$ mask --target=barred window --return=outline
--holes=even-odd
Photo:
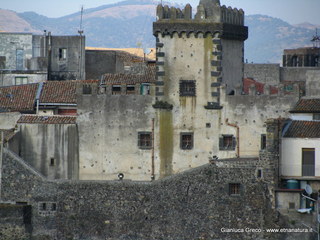
[[[196,96],[196,86],[195,81],[191,80],[181,80],[180,83],[180,96]]]
[[[181,133],[180,139],[181,143],[181,149],[185,150],[189,150],[193,148],[193,133]]]
[[[138,135],[138,147],[141,149],[151,149],[152,147],[152,133],[150,132],[139,132]]]
[[[229,186],[229,195],[240,195],[240,190],[241,186],[240,183],[230,183]]]
[[[222,137],[220,137],[219,142],[219,150],[235,150],[236,144],[236,140],[234,136],[232,135],[222,135]]]

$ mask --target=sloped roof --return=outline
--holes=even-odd
[[[29,112],[34,110],[36,102],[37,92],[41,85],[38,83],[33,84],[17,85],[16,86],[0,87],[0,112],[15,112],[13,111],[22,112]],[[62,105],[65,104],[76,104],[76,94],[77,84],[84,83],[99,83],[99,80],[76,80],[74,81],[52,81],[42,82],[43,86],[41,90],[40,97],[40,103],[53,104],[58,103]]]
[[[28,84],[24,85],[3,87],[0,88],[0,109],[3,111],[18,111],[22,112],[31,111],[34,109],[35,100],[38,87],[38,84]]]
[[[76,122],[76,116],[63,116],[59,115],[49,116],[33,115],[29,114],[31,115],[22,115],[18,121],[18,123],[37,124],[75,124]]]
[[[320,121],[292,121],[290,125],[284,135],[285,138],[320,138]]]
[[[296,105],[290,112],[293,113],[320,113],[320,99],[300,99]]]
[[[125,74],[121,73],[117,74],[104,74],[104,82],[106,85],[119,84],[127,84],[146,83],[154,83],[156,80],[155,76],[156,70],[156,66],[152,64],[153,65],[148,65],[148,66],[145,70],[144,74]]]
[[[49,81],[44,83],[41,94],[40,101],[42,103],[70,103],[75,104],[76,102],[76,82],[74,81]]]

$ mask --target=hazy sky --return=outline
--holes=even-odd
[[[263,14],[282,19],[292,24],[308,22],[315,24],[320,24],[320,0],[220,0],[221,4],[244,9],[246,14]],[[12,10],[18,12],[34,11],[35,12],[50,17],[59,17],[80,11],[82,4],[85,9],[92,8],[112,3],[118,2],[121,0],[41,0],[0,0],[0,8]],[[171,2],[183,3],[181,4],[191,3],[192,7],[196,7],[200,0],[188,0],[184,1],[180,0],[175,0]]]

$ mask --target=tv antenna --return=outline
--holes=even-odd
[[[81,9],[80,23],[80,27],[78,31],[78,32],[80,35],[80,37],[83,33],[82,25],[83,15],[83,6],[82,4]]]
[[[313,42],[313,46],[317,48],[320,48],[320,36],[318,34],[318,30],[316,27],[316,35],[314,35],[311,41]]]

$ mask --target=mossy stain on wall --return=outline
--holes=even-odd
[[[160,155],[160,176],[161,178],[172,174],[172,170],[173,148],[173,127],[172,112],[167,110],[161,110],[159,111],[160,127],[159,131],[160,137],[160,147],[159,151]]]

